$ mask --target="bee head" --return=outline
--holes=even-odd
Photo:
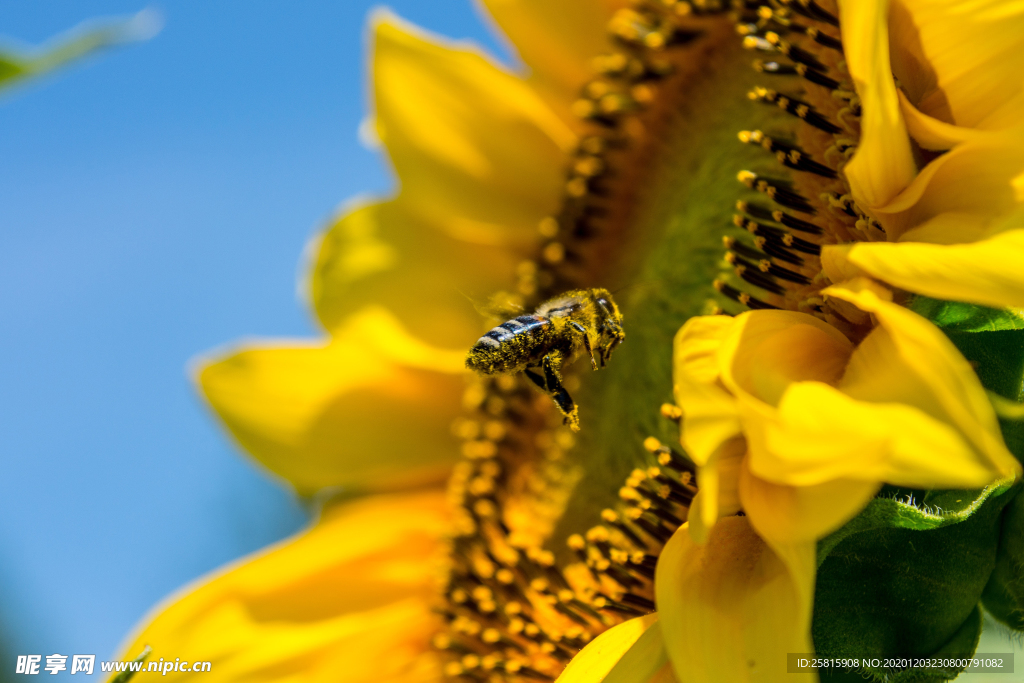
[[[597,313],[597,323],[596,327],[600,338],[599,351],[602,367],[607,361],[615,347],[625,339],[625,333],[622,326],[622,315],[610,292],[605,289],[594,289],[593,294],[593,299]]]

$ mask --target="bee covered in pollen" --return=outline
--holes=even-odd
[[[564,417],[564,421],[574,432],[579,430],[578,408],[562,384],[561,367],[574,360],[581,350],[586,350],[594,370],[604,366],[614,348],[625,339],[621,314],[608,289],[595,288],[569,291],[540,305],[534,313],[518,316],[492,329],[480,338],[467,354],[466,367],[484,375],[524,373],[534,383],[551,396]]]

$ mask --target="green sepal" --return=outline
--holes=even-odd
[[[958,302],[943,301],[917,295],[908,305],[911,309],[935,323],[973,365],[983,386],[990,391],[1013,401],[1024,400],[1024,317],[1019,310],[991,308]],[[1020,461],[1024,462],[1024,420],[1000,419],[1000,424],[1007,447]]]
[[[943,301],[917,295],[910,303],[910,309],[927,318],[940,328],[974,367],[982,383],[986,388],[1012,400],[1020,400],[1024,375],[1024,319],[1020,311],[1012,309],[998,309],[957,302]]]
[[[1017,310],[992,308],[965,303],[941,300],[923,296],[915,296],[909,305],[910,309],[928,319],[946,332],[963,332],[968,333],[1024,330],[1024,316]]]
[[[1017,495],[1005,508],[1002,518],[1002,527],[995,568],[984,590],[982,598],[983,605],[996,619],[1015,630],[1024,632],[1024,497]]]
[[[996,560],[1002,510],[1021,487],[1005,480],[981,490],[914,492],[887,487],[857,518],[819,544],[819,561],[812,632],[817,655],[832,657],[932,656],[937,654],[974,653],[978,624],[977,606]],[[901,672],[864,671],[876,681],[947,681],[955,672],[912,670]]]
[[[990,498],[1006,492],[1014,484],[1011,478],[994,483],[984,489],[972,490],[943,490],[923,491],[903,489],[887,486],[867,505],[863,511],[841,528],[818,542],[818,566],[822,564],[834,548],[844,539],[854,534],[884,528],[895,528],[917,530],[937,529],[965,521],[972,515]]]

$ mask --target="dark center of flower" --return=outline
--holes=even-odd
[[[460,515],[451,542],[451,568],[439,609],[445,624],[433,643],[443,654],[445,676],[457,680],[554,679],[585,643],[620,621],[653,611],[653,572],[663,544],[684,521],[696,490],[695,469],[683,454],[663,444],[678,442],[679,409],[671,404],[671,339],[689,316],[751,308],[784,308],[813,314],[849,332],[865,321],[847,319],[818,294],[828,284],[818,258],[823,244],[885,238],[879,227],[855,206],[841,171],[859,140],[859,104],[845,70],[836,14],[810,0],[772,4],[645,0],[616,14],[608,27],[618,49],[593,61],[598,76],[584,86],[572,112],[592,124],[570,162],[560,213],[540,221],[537,258],[521,263],[514,294],[527,309],[569,289],[626,286],[616,297],[624,312],[627,342],[595,377],[567,376],[564,383],[580,404],[582,431],[576,436],[564,427],[549,398],[519,376],[475,377],[465,395],[467,415],[454,426],[465,456],[453,475],[449,490]],[[770,53],[751,69],[744,47]],[[774,106],[752,108],[750,100]]]

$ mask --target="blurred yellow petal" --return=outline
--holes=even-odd
[[[668,658],[660,626],[656,621],[645,631],[615,665],[601,683],[668,683],[675,680]],[[657,616],[656,613],[648,616]]]
[[[688,516],[690,533],[696,543],[705,543],[709,531],[720,517],[736,514],[742,507],[739,491],[739,480],[740,472],[747,449],[746,439],[741,438],[733,438],[722,445],[714,454],[708,464],[699,467],[697,477],[700,484],[698,491],[690,506],[691,511]]]
[[[960,301],[995,307],[1024,307],[1024,229],[1013,229],[978,242],[952,245],[929,244],[918,242],[886,243],[858,243],[847,248],[846,259],[872,276],[900,288],[940,299]]]
[[[916,226],[945,213],[964,214],[976,216],[985,221],[992,221],[1015,209],[1022,201],[1013,181],[1024,173],[1024,135],[990,135],[958,146],[928,164],[906,189],[884,206],[875,207],[874,211],[887,227],[889,241],[897,241],[908,227]],[[885,222],[887,218],[897,219],[893,224]],[[977,232],[969,231],[965,241]]]
[[[794,486],[767,481],[752,474],[748,463],[739,474],[739,494],[750,523],[760,536],[776,543],[812,543],[842,526],[860,511],[878,491],[880,483],[850,479],[838,479],[811,486]]]
[[[355,207],[332,224],[314,247],[315,253],[309,288],[312,302],[323,325],[329,330],[336,328],[349,314],[370,303],[385,307],[398,318],[406,329],[425,342],[452,348],[468,348],[481,334],[481,317],[474,307],[474,302],[484,303],[494,292],[514,279],[518,256],[509,249],[455,239],[412,213],[399,200]]]
[[[216,572],[166,600],[122,650],[124,656],[134,656],[147,644],[153,648],[152,659],[211,661],[211,670],[196,677],[211,682],[336,681],[342,671],[346,682],[416,683],[440,680],[439,666],[428,642],[438,625],[430,607],[437,578],[431,570],[443,560],[443,537],[450,523],[442,491],[371,497],[328,509],[312,529]],[[170,672],[160,680],[173,681],[187,679],[190,674]]]
[[[242,446],[268,468],[291,482],[301,494],[330,486],[378,489],[411,486],[442,479],[458,455],[448,428],[461,409],[463,352],[438,350],[413,338],[384,309],[368,309],[353,317],[328,343],[253,345],[205,362],[197,373],[200,386],[215,411]]]
[[[855,281],[823,290],[823,294],[845,300],[874,315],[879,324],[858,347],[838,388],[855,400],[877,403],[901,403],[921,411],[940,422],[955,427],[992,474],[990,481],[1019,473],[1020,465],[1006,448],[994,411],[977,376],[967,361],[940,330],[924,318],[903,307],[880,298],[868,285]]]
[[[376,24],[373,62],[377,129],[401,181],[400,199],[410,212],[423,216],[457,239],[489,245],[533,246],[539,220],[557,210],[564,182],[565,153],[574,145],[577,137],[526,82],[494,65],[474,49],[444,45],[385,15],[379,15]]]
[[[646,683],[665,662],[664,647],[656,613],[624,621],[602,633],[574,656],[558,678],[557,683]]]
[[[846,64],[861,100],[861,136],[857,151],[844,170],[853,196],[860,205],[870,210],[887,203],[910,183],[916,170],[908,136],[894,85],[889,57],[888,1],[884,0],[864,0],[857,2],[840,3],[840,15]]]
[[[810,625],[815,569],[815,546],[813,542],[778,547],[777,552],[755,533],[746,517],[730,517],[719,520],[705,545],[694,544],[684,526],[675,533],[664,548],[656,570],[655,591],[663,637],[678,680],[682,683],[728,683],[788,681],[785,653],[812,652]]]
[[[893,0],[890,22],[892,33],[892,71],[907,92],[909,100],[924,114],[944,122],[972,128],[995,130],[1009,121],[1020,121],[1020,97],[1024,90],[1024,8],[1021,2],[1001,0]]]
[[[692,318],[679,330],[674,341],[673,367],[674,393],[677,404],[685,407],[683,414],[682,444],[696,464],[705,465],[721,444],[741,432],[735,400],[718,381],[720,375],[718,353],[723,338],[733,324],[732,318],[724,316],[701,316]]]
[[[593,77],[592,58],[612,50],[607,27],[614,10],[627,4],[620,0],[490,0],[482,0],[483,5],[532,72],[532,79],[540,89],[548,90],[567,105],[576,97],[581,86]]]

